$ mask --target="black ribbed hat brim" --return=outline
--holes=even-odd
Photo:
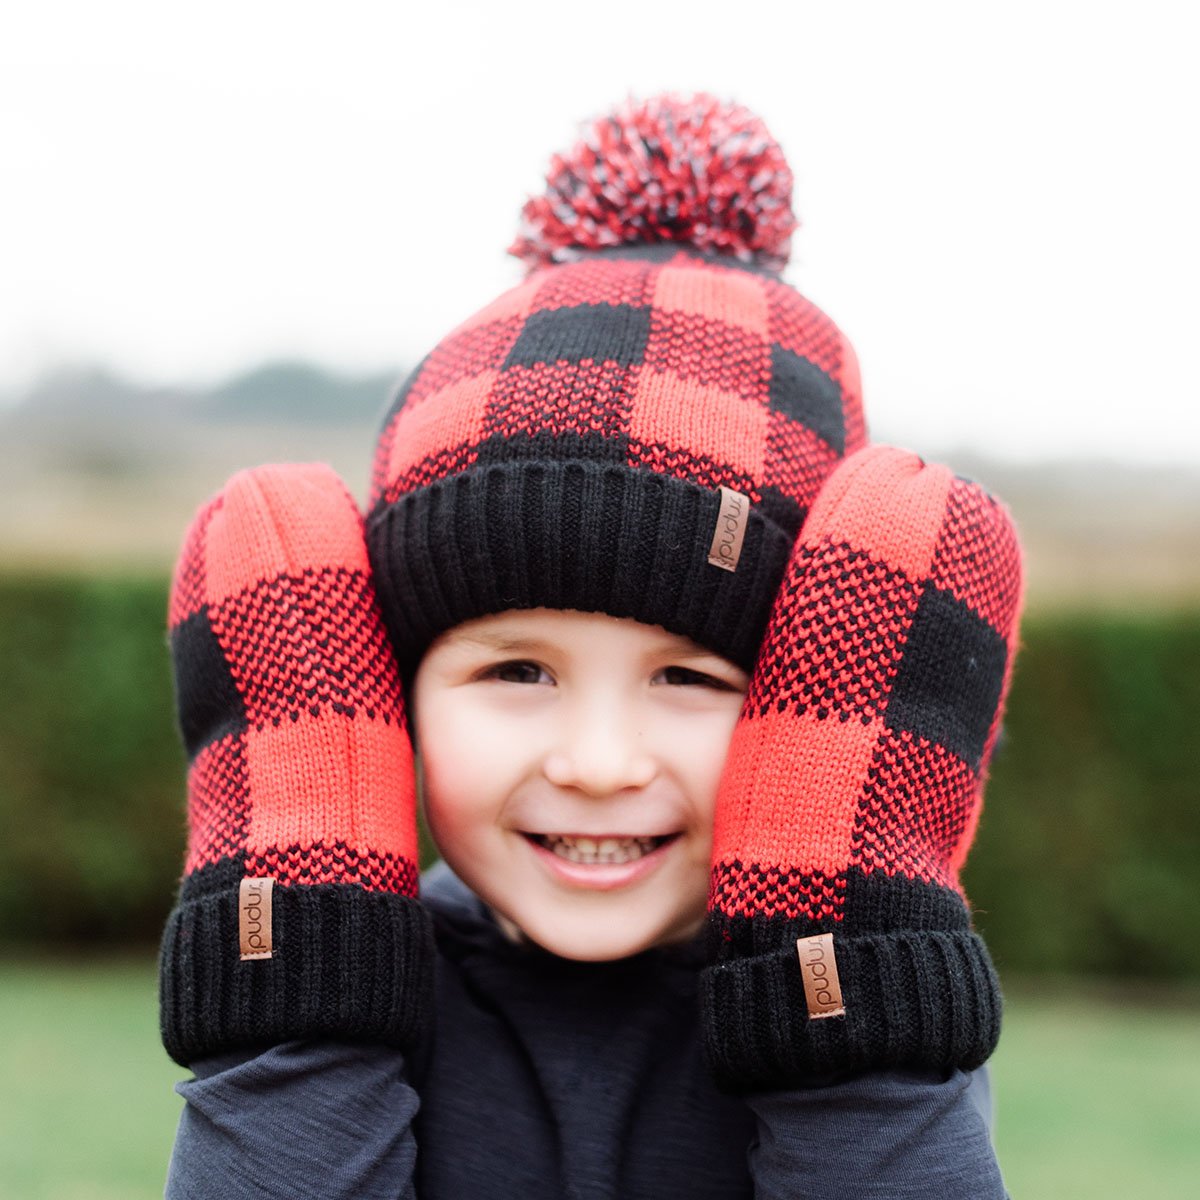
[[[403,674],[409,678],[427,647],[443,632],[467,620],[511,609],[545,608],[601,612],[659,626],[688,637],[751,672],[796,530],[775,522],[757,505],[751,508],[736,572],[711,565],[706,559],[720,510],[720,492],[681,479],[617,464],[580,461],[513,461],[489,464],[432,483],[378,506],[368,521],[367,542],[380,601]]]

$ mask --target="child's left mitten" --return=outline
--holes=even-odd
[[[1017,534],[1005,509],[978,486],[898,449],[874,445],[849,456],[826,481],[798,540],[781,586],[727,760],[717,804],[710,914],[714,959],[702,984],[709,1059],[721,1083],[733,1089],[799,1086],[876,1068],[971,1069],[987,1059],[998,1039],[1002,997],[987,948],[974,928],[959,876],[978,823],[989,758],[996,742],[1017,643],[1022,574]]]
[[[316,464],[271,466],[240,472],[197,514],[185,538],[170,594],[169,633],[180,729],[188,757],[188,842],[181,890],[164,932],[160,962],[161,1033],[168,1054],[183,1065],[222,1051],[320,1035],[412,1046],[431,1012],[433,953],[430,919],[417,900],[418,861],[412,752],[397,669],[380,617],[364,543],[362,518],[340,479],[330,468]]]

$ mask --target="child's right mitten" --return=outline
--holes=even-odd
[[[1002,997],[986,946],[974,930],[959,877],[980,813],[983,784],[1012,669],[1021,594],[1021,553],[1006,510],[976,485],[900,450],[873,445],[849,457],[825,482],[791,555],[733,739],[717,802],[710,910],[712,957],[702,988],[708,1057],[721,1084],[732,1090],[801,1086],[876,1067],[972,1068],[986,1060],[998,1039]]]
[[[282,465],[240,472],[197,516],[187,533],[172,587],[169,622],[179,722],[188,758],[188,844],[183,881],[163,937],[160,965],[161,1032],[167,1052],[183,1066],[218,1052],[311,1036],[374,1040],[404,1048],[417,1039],[431,1012],[433,953],[429,917],[417,900],[417,846],[412,755],[397,669],[378,610],[358,510],[336,473],[322,465]]]

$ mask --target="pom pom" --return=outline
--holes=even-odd
[[[639,102],[630,97],[612,113],[583,126],[580,140],[569,154],[552,157],[545,195],[530,198],[523,208],[518,236],[508,251],[534,268],[577,258],[582,251],[629,244],[675,242],[730,255],[777,273],[787,264],[791,234],[798,224],[791,208],[792,175],[781,150],[760,119],[746,108],[700,93],[688,98],[669,93]]]

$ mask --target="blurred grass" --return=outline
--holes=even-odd
[[[1160,1200],[1195,1196],[1200,1169],[1200,998],[1194,989],[1116,1004],[1111,988],[1101,992],[1074,985],[1055,987],[1029,980],[1009,986],[1004,1036],[992,1065],[996,1098],[998,1155],[1012,1197],[1064,1200],[1098,1196],[1153,1196]],[[158,1043],[154,966],[144,961],[82,964],[0,963],[0,1080],[0,1193],[8,1200],[131,1200],[161,1196],[180,1102],[171,1086],[186,1075],[162,1053]]]
[[[1019,985],[1007,984],[1004,1032],[991,1066],[997,1116],[994,1133],[1000,1164],[1012,1197],[1069,1200],[1097,1197],[1150,1197],[1171,1200],[1196,1197],[1200,1178],[1200,995],[1194,989],[1146,994],[1122,1003],[1111,985],[1096,988],[1064,983],[1056,988],[1029,978]]]
[[[0,1194],[8,1200],[127,1200],[160,1196],[181,1102],[171,1089],[186,1074],[166,1057],[158,1040],[155,966],[142,961],[81,963],[0,964],[0,1080]]]

